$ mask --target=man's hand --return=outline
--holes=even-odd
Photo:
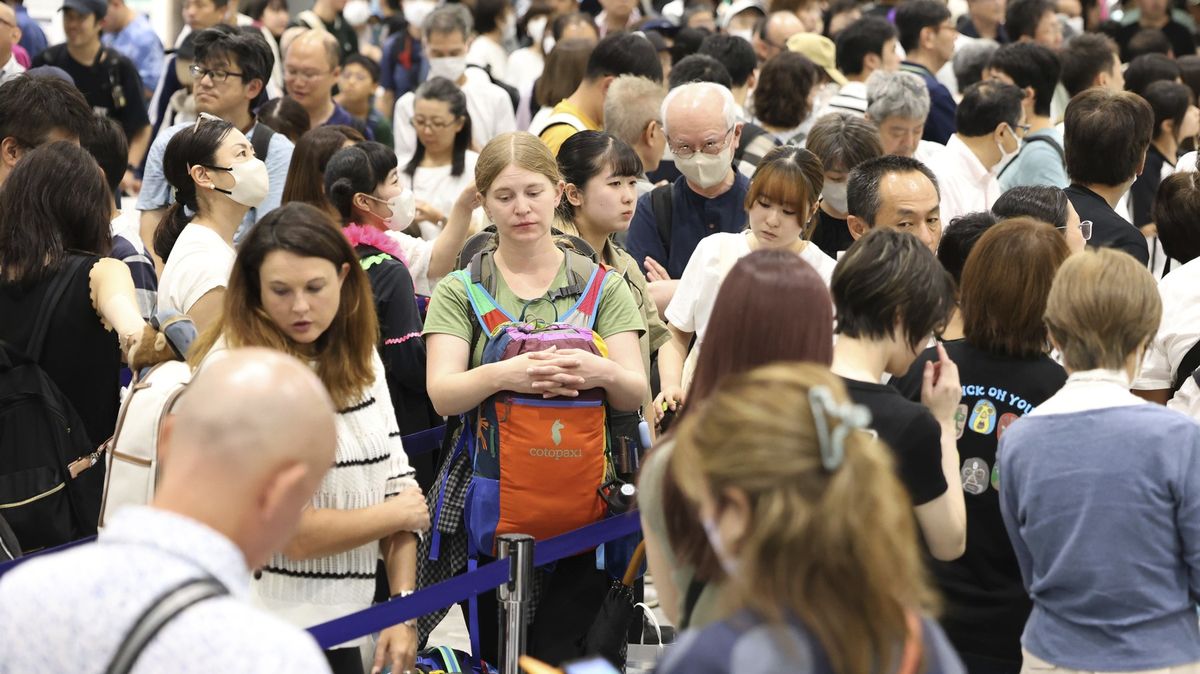
[[[406,624],[400,624],[381,631],[376,645],[374,662],[371,672],[375,674],[380,674],[385,666],[390,665],[392,674],[400,674],[415,667],[415,660],[418,636],[415,626],[410,627]]]
[[[657,261],[649,256],[644,259],[645,276],[648,282],[663,281],[670,280],[670,276],[666,269]]]

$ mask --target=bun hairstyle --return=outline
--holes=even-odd
[[[353,206],[354,196],[359,193],[368,194],[374,192],[379,182],[376,177],[367,154],[361,147],[355,146],[340,150],[331,157],[326,166],[324,177],[324,184],[327,199],[341,217],[343,225],[350,224],[354,219]]]
[[[196,184],[190,173],[191,167],[214,164],[216,151],[233,127],[230,123],[219,119],[204,119],[196,125],[179,130],[168,142],[163,158],[163,175],[174,190],[174,202],[160,222],[153,241],[154,252],[165,262],[182,231],[201,210]]]

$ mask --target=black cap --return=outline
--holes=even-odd
[[[103,19],[106,15],[108,7],[106,0],[64,0],[63,6],[59,10],[71,9],[80,13],[95,15],[97,21]]]

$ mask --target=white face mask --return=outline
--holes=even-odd
[[[370,4],[365,0],[350,0],[345,6],[342,12],[343,18],[352,26],[356,28],[366,24],[371,15],[371,11]]]
[[[443,77],[451,81],[456,83],[465,71],[466,63],[466,56],[434,58],[429,58],[429,77]]]
[[[753,44],[753,29],[740,29],[731,31],[728,33],[732,36],[741,38],[752,44]]]
[[[236,182],[232,190],[227,190],[214,186],[213,190],[227,195],[234,201],[242,205],[252,208],[259,206],[265,198],[269,190],[269,176],[265,163],[255,157],[244,162],[233,165],[229,168],[209,166],[207,168],[229,172]]]
[[[833,210],[839,213],[848,213],[847,182],[843,182],[825,181],[822,191],[822,198],[829,206]]]
[[[675,164],[679,171],[689,180],[703,189],[711,188],[721,183],[727,176],[732,169],[733,146],[731,141],[719,154],[712,155],[697,151],[690,157],[686,159],[675,157]]]
[[[726,575],[730,578],[737,578],[738,562],[726,548],[720,534],[719,528],[714,520],[709,518],[702,518],[701,523],[711,548]]]
[[[416,208],[415,196],[411,189],[406,188],[399,194],[385,202],[390,210],[391,216],[383,219],[385,226],[391,231],[402,231],[407,229],[414,220]]]
[[[992,174],[997,175],[1004,170],[1013,159],[1018,155],[1021,148],[1021,141],[1017,137],[1017,146],[1015,150],[1011,152],[1007,152],[1004,148],[1003,141],[997,140],[997,146],[1001,154],[1000,160],[992,169]],[[1010,129],[1010,133],[1016,138],[1015,134]]]

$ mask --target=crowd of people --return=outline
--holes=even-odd
[[[658,662],[659,672],[1093,672],[1200,672],[1200,140],[1200,60],[1192,2],[1073,0],[465,0],[319,0],[302,12],[284,0],[184,0],[182,33],[166,42],[127,0],[63,0],[64,44],[50,46],[19,0],[0,2],[0,559],[15,559],[97,533],[126,426],[151,423],[128,400],[146,387],[177,386],[153,419],[155,478],[139,503],[106,513],[96,542],[30,560],[0,577],[0,674],[53,671],[412,671],[447,608],[322,651],[303,630],[458,576],[494,559],[499,535],[555,536],[635,507],[656,599],[680,635]],[[634,546],[609,544],[536,571],[527,652],[555,666],[590,654],[587,636]],[[497,662],[498,600],[488,591],[462,604],[477,658]],[[184,361],[184,380],[166,384],[156,364]],[[440,436],[436,451],[417,451],[407,438]]]

